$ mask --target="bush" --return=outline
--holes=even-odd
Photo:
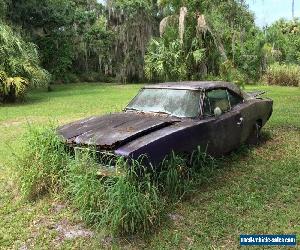
[[[81,82],[99,82],[110,83],[117,82],[116,78],[106,75],[103,74],[98,72],[93,72],[94,71],[90,72],[84,73],[80,75],[79,74],[79,78]]]
[[[63,83],[79,83],[80,81],[79,77],[77,77],[79,76],[73,73],[66,73],[63,80]]]
[[[90,73],[77,74],[71,73],[67,73],[62,77],[61,77],[54,79],[53,83],[60,84],[76,83],[83,82],[94,82],[109,83],[113,83],[117,82],[115,78],[113,77],[107,76],[97,72],[88,72]]]
[[[230,60],[227,60],[220,65],[220,75],[221,79],[229,82],[233,82],[239,85],[243,85],[243,84],[245,81],[245,77],[233,64]]]
[[[8,77],[4,71],[0,71],[0,102],[13,102],[17,100],[15,99],[22,99],[25,95],[28,88],[29,84],[27,80],[21,77]]]
[[[84,73],[80,75],[80,80],[84,82],[100,82],[102,80],[102,76],[101,73],[95,72],[86,72],[88,73]]]
[[[300,86],[300,67],[299,65],[291,64],[283,64],[275,63],[271,65],[270,65],[267,70],[263,77],[263,79],[267,84],[271,85],[292,86]]]
[[[4,72],[8,75],[11,80],[1,81],[2,86],[0,90],[0,96],[2,96],[2,100],[14,100],[19,97],[23,97],[25,92],[22,90],[23,95],[18,95],[18,86],[22,86],[22,89],[26,85],[33,86],[31,87],[45,86],[49,83],[50,79],[49,73],[40,67],[39,63],[39,58],[36,47],[33,43],[26,42],[8,26],[0,22],[0,71]],[[10,84],[10,91],[3,92],[4,87]],[[6,98],[8,94],[10,96]],[[23,84],[26,82],[28,84]],[[7,83],[10,82],[11,84]]]
[[[52,84],[62,84],[77,83],[81,82],[81,81],[78,75],[71,73],[65,73],[64,76],[60,77],[55,77],[55,79],[52,79]]]

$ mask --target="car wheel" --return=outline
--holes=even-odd
[[[251,133],[248,138],[248,144],[253,145],[257,145],[259,141],[261,128],[262,127],[260,122],[257,121],[253,127],[253,129]]]

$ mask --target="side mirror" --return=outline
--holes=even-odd
[[[214,109],[214,115],[215,117],[219,117],[222,113],[222,112],[221,108],[217,107]]]

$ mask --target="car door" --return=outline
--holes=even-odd
[[[205,117],[210,116],[215,118],[211,122],[209,135],[208,152],[218,155],[226,153],[239,146],[241,139],[243,122],[243,118],[238,108],[231,107],[230,100],[230,96],[228,90],[223,88],[210,90],[205,92],[203,102],[203,113]]]
[[[249,115],[249,109],[251,109],[248,104],[244,101],[243,97],[229,90],[227,90],[228,95],[231,108],[232,111],[237,110],[239,110],[239,112],[241,116],[240,120],[241,134],[241,138],[240,143],[242,143],[248,138],[250,130],[252,128],[250,124],[254,124],[250,122],[252,119],[251,115]]]

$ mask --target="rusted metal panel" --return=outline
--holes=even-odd
[[[69,124],[58,128],[58,133],[70,143],[73,143],[79,145],[96,145],[96,146],[104,149],[119,146],[136,138],[144,134],[170,125],[179,120],[178,119],[141,114],[137,114],[132,112],[126,113],[119,113],[96,117],[92,117]]]
[[[115,150],[116,154],[136,159],[141,155],[146,155],[150,158],[151,163],[155,165],[162,161],[165,156],[173,151],[180,153],[180,152],[189,153],[193,151],[197,146],[201,146],[204,150],[208,144],[209,138],[209,119],[200,121],[198,120],[183,120],[180,122],[145,135],[122,146]]]

